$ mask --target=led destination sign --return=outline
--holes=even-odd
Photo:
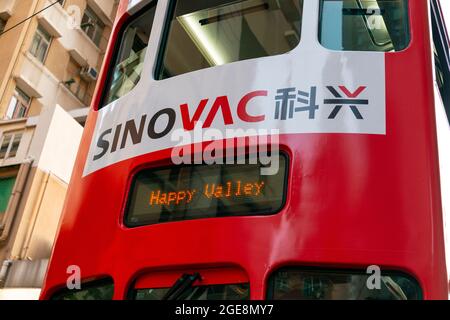
[[[149,169],[142,171],[136,175],[131,191],[127,208],[126,223],[130,227],[176,221],[218,217],[271,214],[280,210],[284,201],[286,172],[286,159],[282,155],[279,162],[280,168],[276,175],[261,175],[261,164],[229,165],[212,165],[180,166],[158,169]]]
[[[193,203],[194,198],[201,196],[211,199],[230,199],[242,197],[254,197],[263,196],[265,181],[257,182],[247,182],[247,183],[240,181],[228,181],[224,184],[217,184],[213,183],[204,185],[199,191],[196,189],[175,191],[173,192],[163,192],[162,190],[152,191],[151,190],[149,206],[168,205],[168,206],[175,205],[181,205]]]

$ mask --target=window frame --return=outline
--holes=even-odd
[[[7,120],[19,119],[27,117],[28,112],[31,106],[32,101],[32,97],[27,94],[22,90],[18,87],[16,87],[8,105],[8,107],[6,111],[5,118]],[[23,116],[19,117],[18,116],[18,105],[20,105],[20,107],[25,107],[25,111]],[[14,108],[12,112],[11,117],[7,117],[10,110],[11,104],[13,99],[15,99]]]
[[[0,161],[4,161],[8,159],[9,149],[10,149],[13,136],[13,135],[5,133],[6,134],[3,134],[0,140]],[[3,150],[5,146],[4,155],[3,154]]]
[[[53,37],[39,24],[33,36],[33,37],[29,51],[32,56],[41,63],[45,64],[47,58],[50,50],[50,47],[52,43]],[[41,61],[38,55],[40,47],[41,47],[42,43],[46,43],[47,47]],[[34,44],[35,39],[38,34],[41,38],[36,48],[36,52],[33,53],[32,49]]]
[[[162,69],[165,54],[169,38],[170,29],[173,17],[175,12],[176,4],[177,0],[168,0],[168,6],[166,14],[162,28],[161,37],[160,43],[157,51],[155,67],[152,73],[152,76],[155,81],[162,81],[171,79],[173,77],[166,79],[159,79],[158,75],[159,75]]]
[[[132,15],[126,18],[120,27],[113,48],[113,52],[109,61],[105,79],[98,105],[96,106],[96,110],[99,110],[109,105],[118,99],[108,103],[106,103],[106,99],[109,92],[110,91],[115,69],[114,68],[122,46],[123,41],[123,37],[126,31],[130,25],[154,7],[156,11],[156,7],[158,3],[158,0],[151,0],[149,3]],[[137,88],[143,77],[137,83],[130,91],[126,93],[123,97],[127,96]],[[144,67],[147,63],[148,59],[147,53],[144,59]],[[150,38],[153,31],[153,22],[152,27],[150,31]],[[147,47],[148,49],[150,45],[150,41]]]
[[[323,11],[323,6],[324,2],[330,0],[320,0],[319,5],[319,15],[318,26],[317,41],[321,47],[327,50],[334,52],[351,52],[370,53],[391,54],[401,53],[408,50],[411,46],[413,41],[412,32],[411,17],[411,13],[409,0],[404,0],[406,4],[406,9],[407,13],[406,17],[408,25],[408,44],[402,50],[396,51],[384,51],[362,50],[340,50],[329,48],[324,45],[321,40],[322,29]],[[346,1],[344,0],[338,0],[341,1]]]
[[[69,79],[63,83],[66,89],[81,102],[86,105],[90,103],[86,98],[90,98],[89,93],[90,87],[90,83],[81,76],[82,67],[70,56],[68,64],[66,67],[64,79]],[[68,82],[73,79],[73,82]]]
[[[9,138],[8,146],[5,152],[5,156],[2,158],[0,158],[0,161],[5,161],[7,160],[16,158],[23,138],[24,132],[25,131],[20,130],[18,131],[6,132],[1,136],[0,143],[0,148],[2,147],[5,140],[5,139]],[[13,146],[17,136],[20,136],[20,139],[17,145],[17,149],[12,152],[14,152],[13,156],[11,156],[11,152],[13,148]]]
[[[80,28],[83,32],[96,46],[96,47],[100,47],[101,40],[106,26],[105,24],[92,8],[91,6],[87,5],[82,16],[81,21],[86,17],[88,18],[88,23],[93,23],[93,26],[82,27],[83,23],[83,22],[81,22],[81,26]],[[88,32],[89,28],[95,28],[91,37]],[[98,30],[102,31],[100,33],[96,33],[100,31]],[[98,35],[98,39],[97,41],[97,37]]]
[[[213,68],[214,66],[209,67],[187,72],[187,73],[178,74],[168,78],[159,79],[159,75],[161,72],[167,47],[171,25],[174,17],[177,0],[168,0],[168,6],[167,13],[164,20],[160,43],[157,54],[155,66],[152,76],[155,81],[163,81],[167,80],[195,72],[199,71],[206,70]],[[302,42],[303,27],[304,11],[304,4],[306,0],[302,0],[302,13],[300,27],[300,39],[297,45],[287,52],[270,55],[243,60],[239,60],[224,64],[221,66],[225,66],[231,63],[237,63],[245,61],[278,56],[291,52],[300,46]]]

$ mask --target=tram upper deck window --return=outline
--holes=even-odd
[[[296,47],[300,41],[303,0],[249,0],[245,1],[227,0],[172,0],[172,14],[165,44],[162,48],[159,65],[156,71],[155,78],[159,80],[210,67],[221,65],[237,61],[286,53]]]
[[[123,27],[118,39],[118,44],[115,50],[116,53],[112,61],[112,69],[109,76],[103,101],[104,106],[116,100],[130,92],[137,84],[140,80],[144,65],[144,60],[156,9],[156,1],[153,1],[149,6],[134,17]]]
[[[408,0],[321,0],[321,19],[319,33],[320,43],[327,48],[334,50],[357,51],[371,51],[392,52],[404,50],[408,45],[410,40],[408,10]]]
[[[56,293],[52,296],[51,300],[112,300],[114,293],[114,284],[112,279],[107,278],[97,281],[88,282],[82,284],[82,288],[74,290],[64,289]]]
[[[278,271],[272,275],[269,281],[268,298],[276,300],[419,300],[423,299],[423,295],[419,285],[416,280],[405,274],[398,272],[382,272],[379,283],[374,289],[369,289],[367,285],[370,275],[365,272],[336,270],[324,270],[316,269],[310,270],[298,268],[285,268]]]
[[[208,285],[206,286],[196,286],[188,287],[176,300],[249,300],[249,283],[245,284]],[[171,288],[160,288],[156,289],[139,289],[134,292],[133,300],[162,300],[166,296],[170,289]]]

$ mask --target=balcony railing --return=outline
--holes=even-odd
[[[76,97],[43,65],[36,60],[31,54],[27,52],[24,55],[23,63],[20,71],[15,76],[15,81],[20,88],[31,97],[38,98],[42,105],[49,106],[59,105],[67,111],[85,107],[85,104]]]
[[[112,23],[112,18],[115,14],[114,10],[116,9],[115,1],[111,0],[89,0],[87,1],[89,5],[96,13],[106,26],[107,25],[111,25]]]
[[[82,66],[98,67],[100,58],[100,50],[84,33],[80,28],[72,23],[72,20],[68,13],[58,4],[56,4],[38,15],[39,22],[44,29],[60,41],[62,45],[72,56],[76,62]],[[53,1],[47,0],[44,5],[44,7],[51,5]]]
[[[57,38],[61,37],[68,22],[68,17],[63,8],[58,4],[57,4],[50,7],[39,14],[38,15],[38,19],[41,26],[45,28],[50,35]],[[49,7],[52,3],[51,1],[47,0],[43,7]]]

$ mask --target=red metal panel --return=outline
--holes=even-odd
[[[248,283],[248,277],[243,271],[238,268],[230,267],[226,267],[224,268],[194,269],[171,270],[167,271],[151,271],[141,276],[139,276],[134,287],[136,289],[159,288],[168,288],[172,286],[183,273],[193,274],[197,272],[201,274],[201,281],[196,281],[194,285],[199,285],[203,286],[207,285],[224,284],[229,284]]]

